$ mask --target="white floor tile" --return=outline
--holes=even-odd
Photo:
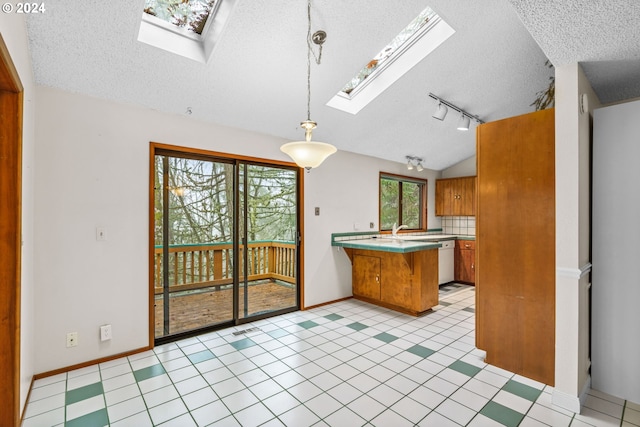
[[[165,422],[158,426],[165,427],[198,427],[189,413],[182,415]]]
[[[191,411],[191,414],[199,426],[207,426],[215,422],[225,418],[231,414],[224,404],[218,400]]]
[[[149,413],[154,425],[157,425],[174,418],[187,412],[189,412],[181,399],[176,399],[160,405],[149,409]]]
[[[279,415],[290,410],[295,407],[301,404],[297,399],[293,397],[288,391],[283,391],[263,400],[262,399],[262,403],[272,412],[276,415]]]
[[[143,394],[143,398],[149,408],[151,408],[165,403],[175,399],[179,397],[179,394],[173,385],[169,385]]]
[[[141,396],[139,396],[134,398],[126,400],[120,403],[113,405],[107,407],[108,416],[110,422],[118,421],[136,414],[145,411],[145,413],[147,408]]]
[[[342,407],[341,409],[327,417],[324,421],[330,426],[336,426],[334,427],[345,426],[354,427],[361,426],[365,424],[365,420],[353,411],[346,407]]]
[[[436,412],[432,412],[423,419],[416,425],[423,427],[458,427],[458,424]]]
[[[368,421],[376,417],[386,409],[386,406],[375,400],[367,395],[364,395],[346,405],[346,406],[361,417]]]
[[[150,418],[149,414],[145,411],[119,421],[111,423],[111,427],[152,427],[153,425]]]
[[[372,425],[378,427],[387,427],[391,426],[396,427],[409,427],[415,424],[393,411],[387,410],[369,422]]]
[[[242,426],[256,425],[264,425],[264,423],[274,418],[274,414],[261,403],[256,403],[255,405],[251,406],[240,411],[234,414],[234,416]]]
[[[447,399],[435,409],[435,411],[449,419],[461,425],[465,425],[476,415],[476,411],[472,410],[471,409],[456,402],[450,399]]]
[[[78,402],[66,406],[66,419],[67,421],[75,419],[87,414],[97,411],[106,407],[105,403],[104,396],[101,394],[88,399],[82,400]]]
[[[223,402],[232,413],[237,412],[254,404],[258,402],[258,398],[247,389],[243,389],[235,393],[221,398]]]
[[[301,405],[279,416],[279,418],[286,426],[307,427],[316,424],[320,419],[304,405]]]
[[[187,394],[181,396],[183,400],[189,410],[192,411],[205,405],[218,400],[218,397],[209,386],[201,389],[194,392]]]
[[[65,422],[65,413],[64,408],[61,407],[24,419],[22,427],[47,427],[57,425]]]
[[[318,396],[307,401],[304,405],[320,418],[324,418],[336,411],[342,406],[342,403],[331,396],[327,394],[322,394]]]

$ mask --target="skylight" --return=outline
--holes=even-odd
[[[239,0],[145,0],[139,33],[138,40],[146,44],[201,62],[206,63],[210,57],[235,4]]]
[[[216,4],[216,0],[145,0],[144,12],[149,15],[154,16],[164,21],[172,24],[180,28],[184,28],[198,34],[202,34],[204,28],[208,17]]]
[[[434,50],[455,32],[443,19],[428,7],[417,16],[350,80],[326,105],[354,114],[358,112]]]

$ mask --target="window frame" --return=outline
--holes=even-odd
[[[391,233],[391,229],[382,229],[382,179],[390,179],[399,182],[399,190],[398,219],[398,226],[402,225],[403,202],[402,195],[402,182],[408,182],[414,184],[418,184],[421,186],[420,197],[420,216],[419,220],[420,224],[419,228],[404,229],[399,232],[427,232],[427,199],[428,180],[421,178],[385,172],[379,172],[379,191],[378,193],[379,199],[378,203],[379,207],[378,228],[380,233]]]

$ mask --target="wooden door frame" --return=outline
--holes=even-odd
[[[20,307],[21,259],[21,198],[23,94],[23,87],[4,40],[0,34],[0,254],[0,337],[0,341],[7,351],[0,352],[0,378],[0,426],[18,426],[20,422]]]

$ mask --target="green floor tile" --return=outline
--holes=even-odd
[[[136,380],[138,382],[157,376],[164,374],[166,372],[161,364],[159,364],[134,371],[133,373]]]
[[[425,347],[419,345],[415,345],[411,347],[406,350],[411,353],[421,357],[426,358],[435,353],[435,351]]]
[[[347,325],[349,327],[357,331],[364,330],[362,329],[368,328],[368,326],[358,322],[354,322],[354,323]]]
[[[68,405],[75,403],[82,400],[85,400],[103,393],[104,391],[103,386],[101,382],[96,383],[92,384],[75,389],[67,391],[65,397],[65,404]]]
[[[477,373],[481,371],[481,368],[470,364],[460,360],[457,360],[448,367],[468,376],[472,377],[476,375]]]
[[[192,363],[195,364],[214,358],[215,358],[215,356],[212,352],[208,350],[204,350],[187,356]]]
[[[390,343],[398,339],[399,338],[391,334],[384,332],[379,334],[373,336],[373,337],[386,343]]]
[[[290,333],[282,329],[274,329],[276,330],[268,331],[267,334],[274,338],[279,338],[289,334]]]
[[[541,390],[536,389],[532,387],[518,382],[513,380],[509,380],[502,389],[506,391],[526,399],[530,401],[535,402],[542,392]]]
[[[483,415],[507,427],[517,427],[524,417],[524,415],[514,410],[492,401],[489,401],[480,412]]]
[[[343,316],[336,314],[330,314],[323,317],[327,318],[325,319],[331,320],[333,321],[338,320],[343,318]]]
[[[470,312],[471,313],[475,313],[475,309],[471,307],[465,307],[467,308],[463,308],[462,311]]]
[[[66,421],[65,427],[101,427],[109,425],[109,421],[107,411],[105,408],[99,410],[82,416],[71,420]]]
[[[233,342],[229,344],[238,350],[241,350],[257,345],[254,341],[248,338],[246,338]]]
[[[439,305],[443,306],[447,306],[451,305],[451,303],[443,301],[439,301]]]
[[[309,329],[319,325],[316,322],[309,320],[306,321],[298,323],[298,325],[306,329]]]

